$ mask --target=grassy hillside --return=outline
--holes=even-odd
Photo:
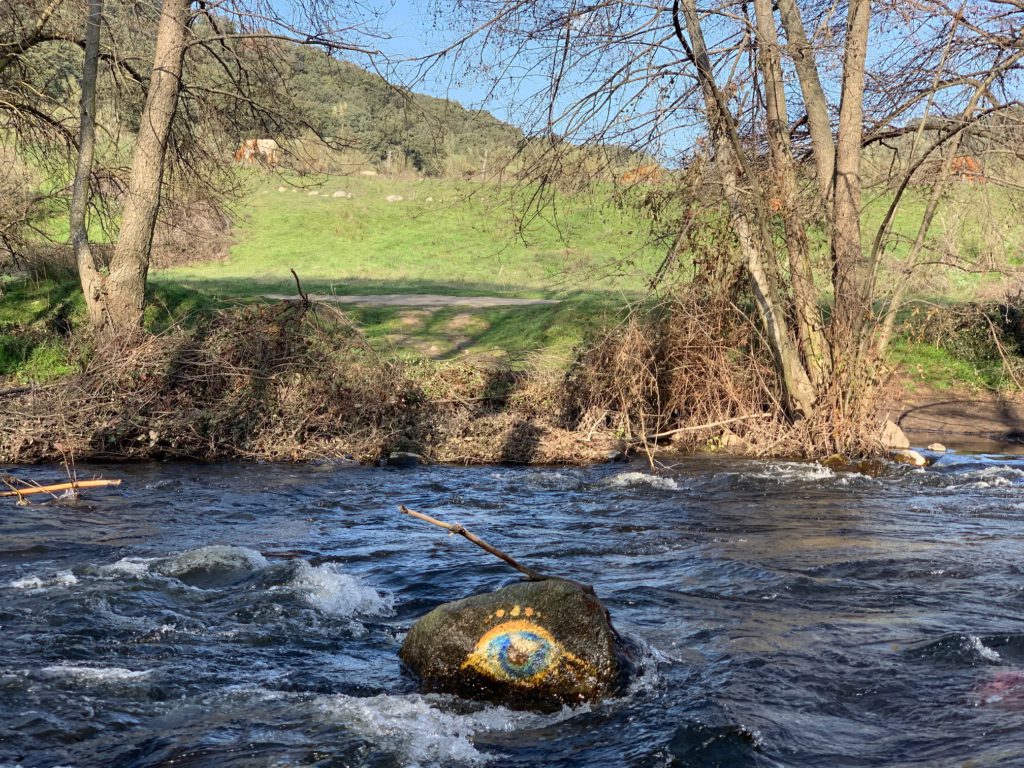
[[[306,292],[328,294],[429,293],[551,299],[558,303],[534,306],[473,308],[344,307],[375,344],[410,357],[508,356],[518,360],[539,351],[563,358],[591,330],[615,322],[629,303],[643,299],[648,279],[662,258],[663,246],[650,243],[642,214],[594,195],[561,196],[545,215],[522,218],[528,192],[464,181],[351,176],[326,178],[315,187],[297,178],[254,176],[251,194],[239,205],[234,243],[228,260],[192,264],[151,272],[154,304],[147,313],[151,328],[218,304],[258,301],[267,293],[295,294],[290,268],[299,273]],[[935,246],[955,250],[981,263],[1009,267],[1021,263],[1024,227],[1013,215],[1010,199],[1000,190],[965,186],[954,190],[954,200],[936,223]],[[76,285],[39,283],[11,287],[0,311],[0,328],[36,328],[0,343],[0,374],[22,370],[35,379],[60,370],[45,330],[82,316]],[[960,364],[955,354],[909,339],[894,346],[892,361],[937,386],[948,380],[983,388],[998,385],[998,361]],[[996,292],[987,284],[1000,280],[999,275],[935,270],[916,286],[918,298],[949,304]],[[910,194],[895,223],[897,257],[905,254],[925,202]],[[866,232],[878,223],[889,201],[885,195],[869,199],[865,213]]]
[[[516,355],[540,349],[564,351],[579,342],[587,328],[612,316],[626,300],[638,298],[661,257],[661,249],[647,242],[647,228],[637,214],[592,197],[561,198],[549,214],[521,219],[526,194],[473,183],[428,179],[413,181],[357,177],[334,177],[318,187],[301,188],[273,179],[262,181],[240,210],[237,239],[228,261],[198,264],[152,273],[155,286],[180,285],[217,299],[245,299],[272,292],[295,293],[289,269],[296,269],[307,292],[331,294],[428,293],[558,299],[555,305],[471,310],[445,309],[430,312],[385,308],[351,310],[373,339],[433,357],[502,351]],[[333,197],[339,191],[353,197]],[[389,203],[389,195],[403,198]]]
[[[215,286],[229,294],[248,294],[255,290],[278,290],[293,285],[288,269],[295,268],[309,290],[344,293],[451,291],[522,296],[560,295],[578,289],[613,288],[638,289],[661,255],[645,241],[646,227],[638,216],[594,197],[560,198],[553,212],[517,220],[526,202],[524,193],[514,193],[491,186],[441,180],[404,181],[381,178],[333,177],[318,187],[289,186],[276,179],[264,180],[239,210],[237,241],[227,262],[207,263],[160,272],[156,279],[180,281],[207,288]],[[608,277],[618,277],[611,286],[603,285]],[[349,193],[351,198],[332,196],[339,192]],[[621,263],[632,256],[632,266]]]

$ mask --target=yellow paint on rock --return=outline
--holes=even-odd
[[[545,628],[533,621],[516,619],[498,624],[483,634],[461,666],[462,670],[469,668],[484,676],[496,680],[528,688],[536,686],[552,675],[567,670],[566,665],[574,667],[575,671],[590,674],[594,673],[592,666],[570,652]],[[509,612],[511,616],[519,616],[522,608],[517,605]],[[503,609],[494,612],[494,617],[501,618],[506,614]],[[540,615],[528,607],[525,612],[527,616]]]

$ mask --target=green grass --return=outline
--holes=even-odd
[[[171,269],[153,275],[157,281],[187,284],[209,293],[234,296],[294,288],[289,269],[296,269],[307,290],[327,293],[442,292],[464,295],[557,296],[580,290],[639,289],[661,257],[661,251],[645,243],[647,227],[638,214],[594,197],[559,198],[554,211],[519,223],[516,213],[525,203],[525,191],[515,193],[473,183],[427,179],[416,181],[344,177],[328,179],[315,196],[294,187],[279,193],[280,179],[263,180],[240,208],[238,238],[228,261]],[[609,285],[602,278],[623,271],[622,259],[633,259],[624,276]],[[331,193],[342,190],[352,193],[353,199],[333,198]],[[401,202],[386,203],[389,194],[403,197]]]
[[[295,293],[289,269],[296,269],[307,292],[334,294],[429,293],[557,298],[560,305],[509,309],[418,311],[392,308],[346,309],[376,344],[405,354],[445,358],[463,354],[507,353],[517,358],[533,350],[567,351],[590,330],[613,316],[625,302],[642,296],[645,283],[663,256],[663,247],[650,244],[642,214],[628,206],[617,206],[599,193],[559,198],[543,217],[517,221],[529,190],[512,191],[474,183],[432,179],[413,181],[356,177],[332,177],[315,187],[302,188],[277,179],[255,176],[252,194],[239,207],[236,242],[227,261],[194,265],[153,273],[153,282],[165,290],[187,288],[215,300],[253,300],[267,292]],[[951,238],[966,255],[980,259],[998,245],[1005,247],[1005,260],[1023,260],[1024,226],[1013,217],[1008,194],[996,188],[956,185],[933,229],[935,243]],[[904,258],[924,210],[925,196],[910,189],[894,220],[893,257]],[[992,277],[954,271],[946,280],[945,295],[929,295],[932,300],[959,300]],[[891,200],[891,192],[866,198],[864,233],[870,239]],[[969,215],[976,210],[988,211],[991,222]],[[332,197],[340,189],[352,194],[352,199]],[[402,196],[401,202],[387,203],[389,194]]]
[[[433,293],[558,299],[555,305],[470,310],[454,307],[433,311],[391,307],[345,309],[376,346],[405,356],[449,359],[465,355],[522,357],[539,350],[565,356],[592,331],[617,319],[625,303],[643,297],[646,281],[662,258],[664,247],[650,244],[643,215],[632,207],[617,205],[601,193],[559,197],[544,215],[518,220],[530,191],[439,179],[411,180],[333,176],[317,186],[299,187],[300,181],[253,174],[251,194],[239,204],[235,243],[228,260],[150,272],[153,302],[146,314],[147,325],[154,330],[229,303],[260,301],[263,293],[295,293],[290,269],[296,269],[307,292],[332,294]],[[44,328],[60,314],[84,315],[76,285],[52,282],[18,286],[0,306],[0,374],[32,369],[42,376],[60,365],[51,348],[36,350]],[[1005,190],[959,185],[951,190],[951,203],[935,222],[934,241],[953,241],[964,254],[981,258],[999,246],[1005,264],[1023,262],[1024,220],[1012,217],[1012,203]],[[893,353],[931,385],[995,386],[996,374],[931,347],[905,343]],[[905,256],[924,209],[925,197],[910,189],[894,221],[896,259]],[[930,300],[956,302],[991,278],[956,271]],[[869,239],[892,198],[888,192],[866,200],[864,233]],[[352,194],[351,199],[331,196],[340,189]],[[386,202],[388,195],[401,195],[401,202]],[[808,233],[820,245],[820,233]]]
[[[70,344],[69,329],[86,325],[86,309],[80,286],[75,277],[60,279],[23,279],[7,283],[0,304],[0,377],[9,376],[19,383],[42,383],[79,370],[85,361]],[[217,304],[199,291],[165,285],[153,287],[149,292],[149,305],[144,316],[147,329],[157,332],[179,323],[188,323]]]
[[[981,287],[1002,280],[997,270],[1016,267],[1024,262],[1024,217],[1020,213],[1019,193],[998,186],[954,183],[949,188],[932,223],[927,242],[931,248],[939,252],[955,250],[961,259],[976,268],[944,270],[942,279],[926,298],[935,301],[959,301],[969,297]],[[906,259],[926,208],[928,190],[910,188],[904,195],[893,219],[889,257],[898,260]],[[887,192],[880,194],[866,194],[862,229],[865,247],[870,247],[875,234],[892,200],[892,193]]]
[[[463,356],[486,357],[504,357],[519,360],[534,352],[542,351],[546,354],[567,359],[573,349],[586,338],[588,331],[612,324],[621,312],[621,304],[608,296],[579,293],[567,297],[553,305],[475,309],[452,307],[432,311],[394,307],[350,308],[347,312],[360,326],[374,345],[409,358],[423,356],[444,360]]]
[[[972,361],[958,357],[949,351],[928,343],[911,342],[904,339],[895,339],[890,347],[889,358],[890,364],[902,368],[906,375],[906,381],[911,384],[917,383],[939,390],[953,390],[992,391],[1000,389],[1009,384],[999,360]]]
[[[463,355],[508,355],[517,359],[537,349],[564,355],[593,328],[615,314],[625,299],[637,299],[663,254],[647,241],[648,227],[637,212],[594,196],[560,197],[545,215],[518,220],[527,192],[445,180],[404,181],[378,178],[336,177],[308,190],[260,177],[250,197],[238,208],[237,241],[227,262],[206,263],[154,272],[151,281],[162,290],[191,290],[212,300],[253,300],[265,293],[295,294],[290,268],[298,273],[306,292],[332,294],[429,293],[558,299],[557,305],[483,309],[452,308],[426,312],[395,308],[346,308],[376,345],[410,356],[422,355],[442,359]],[[352,199],[331,196],[339,189],[353,194]],[[387,203],[388,195],[401,195],[402,201]]]

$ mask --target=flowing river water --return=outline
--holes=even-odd
[[[78,468],[125,479],[121,487],[86,491],[84,500],[0,505],[0,767],[10,768],[186,766],[284,768],[288,766],[1020,766],[1024,752],[1024,458],[950,453],[925,470],[895,468],[879,479],[798,463],[687,458],[655,477],[635,464],[572,469],[434,467],[403,470],[315,465],[155,465]],[[416,619],[439,603],[500,586],[516,578],[506,566],[464,540],[398,514],[399,503],[457,522],[538,569],[592,583],[620,631],[639,648],[639,668],[627,692],[599,704],[542,715],[418,692],[396,656],[404,634]],[[59,482],[61,469],[38,467],[13,470],[21,478]]]

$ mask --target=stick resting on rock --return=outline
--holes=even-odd
[[[398,509],[403,513],[447,530],[451,533],[461,535],[473,543],[502,560],[526,576],[532,581],[542,581],[550,578],[521,564],[507,554],[489,544],[473,534],[460,525],[443,522],[427,515],[410,509],[400,504]]]

